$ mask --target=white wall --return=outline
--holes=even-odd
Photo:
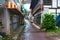
[[[52,13],[56,13],[56,9],[48,9],[51,8],[57,8],[57,6],[60,7],[60,0],[56,1],[58,0],[52,0],[52,6],[50,5],[44,5],[44,8],[43,13],[47,13],[45,12]],[[57,13],[60,13],[60,9],[57,9]],[[58,6],[57,4],[58,1]]]

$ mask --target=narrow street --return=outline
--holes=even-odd
[[[54,40],[52,38],[47,36],[45,32],[40,32],[40,30],[39,30],[33,26],[32,25],[27,19],[25,19],[26,25],[26,26],[23,33],[20,38],[20,40]]]
[[[60,0],[0,0],[0,40],[60,40]]]

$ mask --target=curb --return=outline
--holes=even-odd
[[[51,36],[51,38],[53,38],[55,40],[60,40],[60,39],[59,39],[56,37],[54,37],[48,33],[47,32],[47,36]]]
[[[22,34],[25,27],[25,25],[22,30],[19,34],[16,40],[19,40]]]
[[[25,26],[22,26],[19,30],[17,34],[11,39],[16,40],[17,40],[18,36],[20,35],[23,30]]]
[[[35,28],[40,29],[40,27],[33,23],[31,23]]]

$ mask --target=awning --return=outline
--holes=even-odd
[[[23,16],[22,12],[15,8],[8,8],[9,12],[12,13],[18,14],[22,16]]]

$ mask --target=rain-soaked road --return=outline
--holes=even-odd
[[[46,33],[42,32],[41,33],[38,29],[31,25],[31,23],[26,19],[25,18],[26,26],[22,35],[21,36],[20,40],[54,40],[52,38],[47,36]]]

